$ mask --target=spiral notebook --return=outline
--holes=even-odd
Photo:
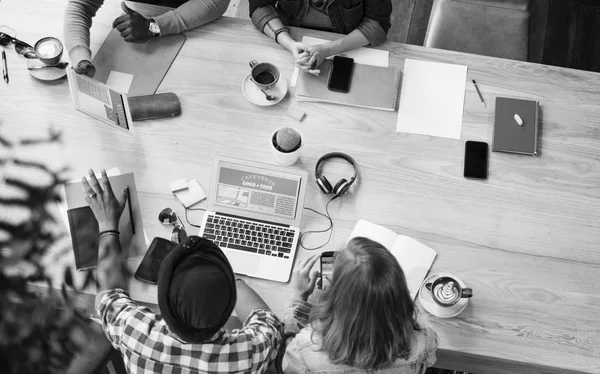
[[[326,60],[319,66],[320,72],[319,77],[300,70],[296,90],[296,96],[299,101],[314,101],[391,111],[396,110],[401,82],[401,72],[398,68],[376,66],[360,64],[355,64],[349,92],[343,93],[329,90],[327,86],[330,69],[332,64],[332,60]]]

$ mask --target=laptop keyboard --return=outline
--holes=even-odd
[[[289,258],[295,234],[294,230],[280,226],[273,225],[218,215],[209,215],[206,222],[203,236],[211,240],[220,247],[245,251],[273,257]]]

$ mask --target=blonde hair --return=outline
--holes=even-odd
[[[342,364],[367,370],[374,369],[393,363],[396,359],[408,357],[414,332],[420,330],[416,317],[416,310],[412,299],[408,290],[404,274],[395,257],[383,245],[366,238],[358,237],[351,240],[344,250],[337,252],[331,284],[322,294],[318,302],[313,308],[310,315],[310,322],[314,333],[320,335],[322,341],[321,350],[327,352],[331,363]]]

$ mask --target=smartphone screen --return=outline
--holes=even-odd
[[[350,84],[353,70],[354,60],[350,58],[338,56],[334,56],[332,65],[329,76],[328,89],[333,91],[344,92],[348,92],[350,88]]]
[[[467,141],[465,147],[464,176],[466,178],[486,179],[488,172],[488,144],[484,142]]]
[[[320,289],[326,289],[331,283],[332,276],[335,257],[335,252],[331,251],[329,252],[325,252],[321,255],[320,262],[321,274]]]
[[[156,237],[152,242],[137,270],[135,274],[135,279],[152,284],[157,284],[158,280],[158,275],[160,267],[165,258],[176,245],[176,244],[168,240],[162,238]]]

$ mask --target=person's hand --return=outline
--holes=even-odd
[[[93,170],[89,169],[89,183],[85,177],[82,177],[83,191],[85,195],[85,199],[91,208],[98,223],[100,232],[108,230],[118,230],[119,222],[121,216],[124,210],[128,197],[126,188],[122,192],[120,202],[115,196],[109,181],[105,170],[101,171],[102,178],[100,183],[97,179]]]
[[[296,65],[301,69],[315,75],[319,75],[320,71],[318,68],[322,63],[330,54],[327,44],[319,44],[317,45],[309,46],[306,51],[307,53],[300,58],[296,60]]]
[[[146,18],[139,13],[127,7],[124,1],[122,3],[122,9],[126,14],[122,15],[114,20],[113,27],[117,29],[126,42],[139,43],[144,43],[153,37],[153,36],[149,29],[150,20]]]
[[[295,267],[292,276],[292,286],[294,294],[294,298],[297,298],[306,301],[313,291],[319,274],[318,268],[310,272],[314,265],[320,258],[320,254],[316,254],[299,262]]]
[[[90,61],[86,60],[81,60],[83,61],[78,62],[76,66],[72,69],[77,73],[80,74],[85,75],[91,78],[95,75],[96,70],[94,65]]]
[[[289,48],[295,60],[299,60],[298,59],[309,55],[307,51],[308,47],[307,46],[300,42],[293,42],[290,46]]]

